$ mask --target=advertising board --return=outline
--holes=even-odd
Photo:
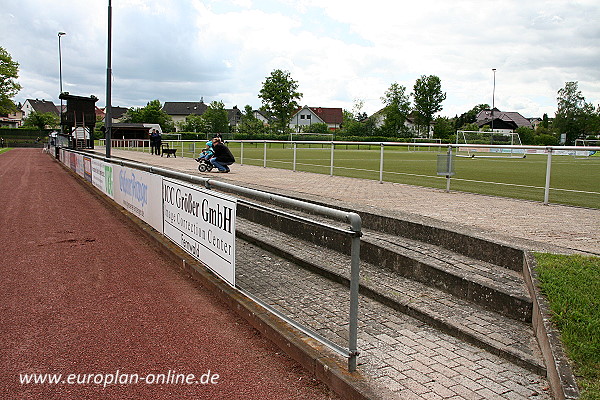
[[[142,171],[112,164],[114,185],[113,186],[114,200],[130,212],[150,225],[162,234],[162,199],[161,195],[162,177]]]
[[[163,231],[164,235],[206,266],[231,285],[235,287],[235,226],[237,202],[235,198],[195,186],[164,178],[162,191],[163,201]]]

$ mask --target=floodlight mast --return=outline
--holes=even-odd
[[[112,73],[111,64],[112,28],[112,13],[111,0],[108,0],[108,19],[107,62],[107,72],[106,95],[105,120],[105,136],[106,158],[111,158],[111,127],[112,123],[111,108],[111,79]]]
[[[61,43],[61,36],[66,35],[66,33],[64,32],[58,32],[58,39],[59,61],[59,75],[60,91],[59,96],[60,100],[60,107],[61,127],[61,131],[62,133],[63,119],[63,101],[61,96],[60,96],[63,92],[62,77],[62,64]]]
[[[495,80],[496,68],[492,68],[493,74],[493,94],[492,105],[491,117],[492,119],[491,124],[491,128],[492,134],[494,131],[494,119],[495,99]],[[493,134],[492,137],[493,139]]]

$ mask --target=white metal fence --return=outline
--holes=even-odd
[[[424,149],[446,154],[451,158],[453,154],[469,149],[472,152],[486,152],[488,157],[502,156],[503,152],[529,154],[542,154],[546,156],[545,186],[536,186],[462,178],[450,175],[435,177],[427,175],[412,174],[404,173],[417,177],[446,179],[446,190],[450,190],[452,180],[465,183],[502,185],[508,187],[543,190],[543,203],[548,204],[550,200],[550,190],[583,194],[584,195],[598,196],[598,204],[600,204],[600,176],[598,176],[598,190],[583,190],[556,188],[550,187],[553,161],[553,154],[580,156],[585,153],[600,152],[600,147],[584,146],[548,146],[469,144],[461,144],[378,142],[313,141],[285,141],[263,140],[231,140],[227,142],[239,144],[238,163],[243,165],[245,160],[245,147],[251,145],[255,150],[258,146],[262,146],[262,159],[253,158],[252,162],[259,163],[266,168],[269,160],[269,146],[282,146],[289,149],[292,153],[290,162],[292,171],[298,171],[298,158],[297,153],[300,146],[319,146],[323,149],[329,149],[329,164],[325,166],[329,170],[329,175],[333,176],[335,170],[350,169],[346,167],[336,166],[335,149],[347,146],[367,147],[379,149],[379,170],[363,170],[379,174],[379,183],[384,183],[384,173],[391,174],[402,174],[397,172],[388,171],[384,170],[385,150],[397,147],[404,147],[415,150]],[[163,140],[163,144],[168,142],[170,147],[178,150],[180,156],[195,158],[205,146],[203,140]],[[112,140],[112,148],[124,148],[137,151],[150,152],[149,140]],[[99,144],[104,144],[102,139]]]

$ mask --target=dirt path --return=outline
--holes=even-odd
[[[117,221],[113,212],[99,202],[52,158],[36,150],[16,149],[0,155],[0,276],[2,283],[0,294],[0,399],[329,399],[337,397],[235,314],[163,258],[129,227]],[[61,380],[87,380],[85,384],[20,384],[20,374],[62,374]],[[107,380],[135,382],[136,375],[149,381],[172,382],[194,373],[193,381],[207,377],[208,370],[215,384],[145,383],[138,378],[137,384],[105,384]]]

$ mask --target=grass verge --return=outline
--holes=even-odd
[[[542,253],[536,253],[536,257],[541,288],[542,292],[547,296],[552,314],[552,319],[559,330],[568,355],[574,364],[574,369],[581,392],[581,400],[600,399],[600,257],[589,257],[577,255],[558,255]]]

